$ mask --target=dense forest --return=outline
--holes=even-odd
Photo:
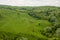
[[[12,6],[4,5],[0,5],[0,40],[60,40],[60,7],[50,6],[37,6],[39,7],[35,6],[37,7],[33,6],[34,7],[30,6]]]

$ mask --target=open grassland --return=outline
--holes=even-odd
[[[0,39],[3,40],[51,40],[49,39],[54,40],[56,39],[57,40],[57,34],[60,35],[58,34],[60,29],[59,30],[60,26],[60,20],[59,22],[60,18],[60,7],[47,6],[35,7],[22,7],[12,6],[0,5]],[[57,32],[57,33],[56,34],[56,32]],[[59,37],[59,36],[58,35],[58,37]]]

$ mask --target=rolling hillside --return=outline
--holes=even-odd
[[[59,22],[60,18],[60,7],[48,6],[34,7],[30,7],[26,6],[28,7],[24,7],[10,6],[4,5],[0,5],[0,39],[3,40],[48,40],[52,39],[50,40],[54,40],[55,36],[54,38],[54,34],[56,34],[56,29],[57,31],[60,26],[60,20]],[[53,31],[52,29],[53,27]],[[55,26],[55,24],[56,24],[56,25]],[[58,27],[55,27],[56,26]],[[51,32],[51,30],[52,30],[52,31]],[[57,39],[56,38],[56,40],[57,40]],[[50,39],[49,39],[49,38],[50,38]]]

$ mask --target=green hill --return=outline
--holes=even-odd
[[[0,5],[0,36],[1,40],[48,40],[52,39],[50,40],[54,40],[55,36],[54,38],[54,34],[56,34],[56,30],[58,30],[60,23],[59,19],[60,21],[60,7],[48,6],[34,7],[30,7],[28,6],[24,7],[10,6],[4,5]],[[55,26],[55,24],[56,24],[56,25]],[[52,28],[53,28],[53,29],[52,30]],[[49,38],[50,38],[50,39],[49,39]]]

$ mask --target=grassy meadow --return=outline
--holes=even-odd
[[[0,40],[59,40],[60,36],[59,37],[60,33],[59,35],[60,31],[60,7],[50,6],[42,6],[36,7],[24,6],[18,7],[20,6],[10,6],[4,5],[0,5]]]

